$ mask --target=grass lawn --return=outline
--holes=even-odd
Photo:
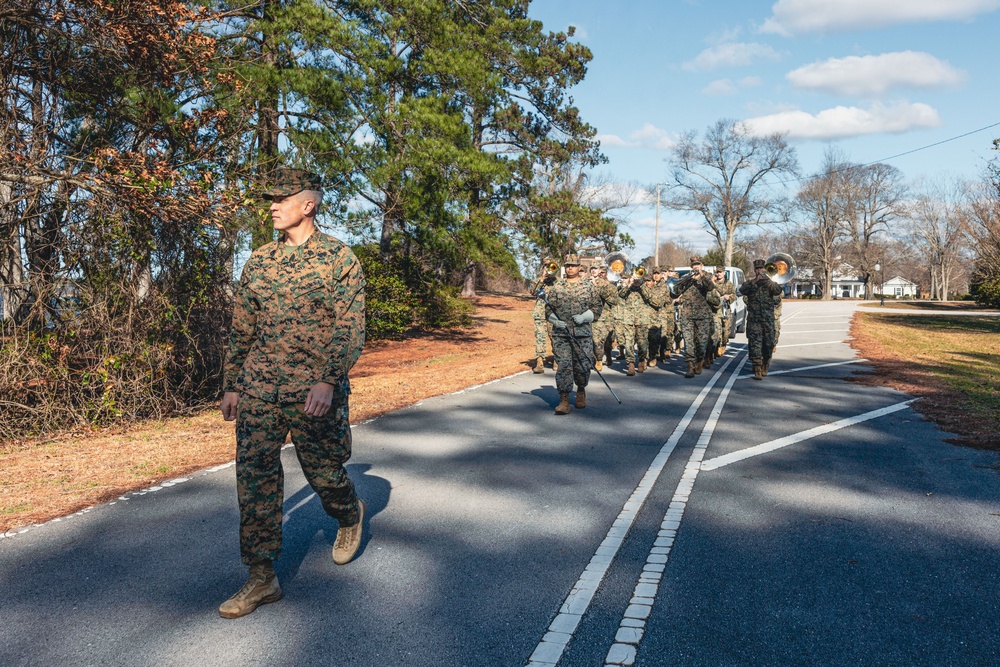
[[[874,364],[876,372],[865,379],[870,382],[889,385],[925,399],[915,404],[916,408],[947,430],[960,436],[954,442],[1000,451],[1000,317],[929,315],[899,315],[861,312],[857,314],[852,329],[855,347]]]

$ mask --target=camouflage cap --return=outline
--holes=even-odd
[[[573,254],[565,254],[563,265],[567,266],[572,265],[580,265],[581,263],[579,255]]]
[[[753,267],[754,269],[763,268],[765,267],[765,260],[761,259],[755,259],[753,262]]]
[[[283,168],[276,171],[274,184],[261,195],[264,199],[269,200],[279,197],[284,197],[296,194],[305,190],[314,190],[318,191],[322,189],[322,180],[320,176],[307,170]]]
[[[652,273],[655,274],[659,273],[663,273],[663,271],[662,267],[657,265],[652,268]]]
[[[690,266],[693,266],[697,264],[700,265],[704,266],[704,264],[701,257],[699,256],[691,256],[689,262]]]

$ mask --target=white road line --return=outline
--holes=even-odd
[[[527,667],[550,667],[558,663],[607,572],[636,517],[656,482],[673,450],[709,393],[723,373],[736,357],[733,356],[724,363],[700,392],[650,465],[614,522],[596,552],[561,606],[559,612],[532,653]]]
[[[843,365],[860,363],[864,363],[868,361],[867,359],[856,359],[848,361],[835,362],[783,370],[775,371],[769,371],[768,376],[799,372]],[[744,374],[739,377],[739,379],[745,379],[753,377],[752,374]]]
[[[701,470],[714,470],[727,465],[785,447],[850,426],[906,409],[916,398],[883,408],[827,424],[795,434],[774,440],[752,447],[711,459],[701,464]]]
[[[723,408],[737,377],[748,359],[745,355],[721,392],[706,423],[678,484],[655,541],[646,560],[628,607],[625,612],[615,638],[615,642],[610,648],[605,660],[606,667],[634,664],[637,651],[645,630],[646,620],[650,616],[662,576],[688,501],[700,469],[702,459],[716,427]]]
[[[823,330],[814,330],[800,331],[792,329],[785,329],[783,326],[782,333],[784,335],[818,334],[833,333],[846,333],[849,329],[849,327],[845,327],[841,329]]]
[[[806,343],[785,345],[778,345],[777,349],[783,348],[808,346],[825,345],[843,343],[849,340],[853,340],[849,337],[841,340],[826,341],[810,343]]]

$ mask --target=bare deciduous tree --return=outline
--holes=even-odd
[[[755,135],[745,123],[731,120],[720,120],[708,130],[700,143],[695,132],[686,133],[673,149],[669,161],[672,169],[671,186],[667,192],[665,204],[673,209],[700,213],[704,220],[705,226],[723,250],[727,265],[731,263],[737,232],[741,227],[779,222],[787,219],[783,196],[764,180],[769,176],[780,177],[794,175],[799,170],[796,153],[783,134]]]
[[[905,235],[926,268],[930,279],[929,291],[931,299],[947,300],[954,281],[963,276],[968,262],[967,247],[968,216],[965,207],[967,184],[955,181],[920,182],[917,187],[920,191],[910,203]]]
[[[875,264],[880,260],[875,251],[875,242],[880,234],[886,234],[890,229],[891,223],[906,215],[905,200],[906,188],[901,170],[882,162],[844,170],[846,194],[844,228],[849,247],[849,261],[853,264],[865,281],[865,298],[870,299],[872,295],[872,279]]]
[[[847,185],[852,166],[837,150],[830,149],[825,153],[823,166],[820,173],[810,178],[801,189],[796,198],[796,207],[804,219],[803,225],[796,230],[802,255],[798,260],[817,271],[823,300],[830,300],[832,296],[832,275],[839,262],[841,244],[846,232],[844,221],[848,218],[849,198]]]

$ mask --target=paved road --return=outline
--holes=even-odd
[[[302,477],[291,451],[286,451],[285,551],[277,567],[286,598],[236,622],[219,619],[216,606],[241,585],[233,468],[227,465],[0,540],[0,665],[461,665],[997,665],[1000,654],[1000,479],[997,455],[948,445],[943,434],[909,408],[909,396],[848,381],[864,365],[845,342],[854,303],[788,302],[772,374],[761,383],[749,378],[741,336],[723,362],[695,379],[684,380],[680,360],[629,379],[618,364],[605,375],[624,402],[619,407],[595,377],[588,409],[557,418],[552,375],[522,374],[457,394],[440,397],[356,427],[351,473],[371,510],[366,541],[358,560],[341,568],[331,562],[332,527]]]

